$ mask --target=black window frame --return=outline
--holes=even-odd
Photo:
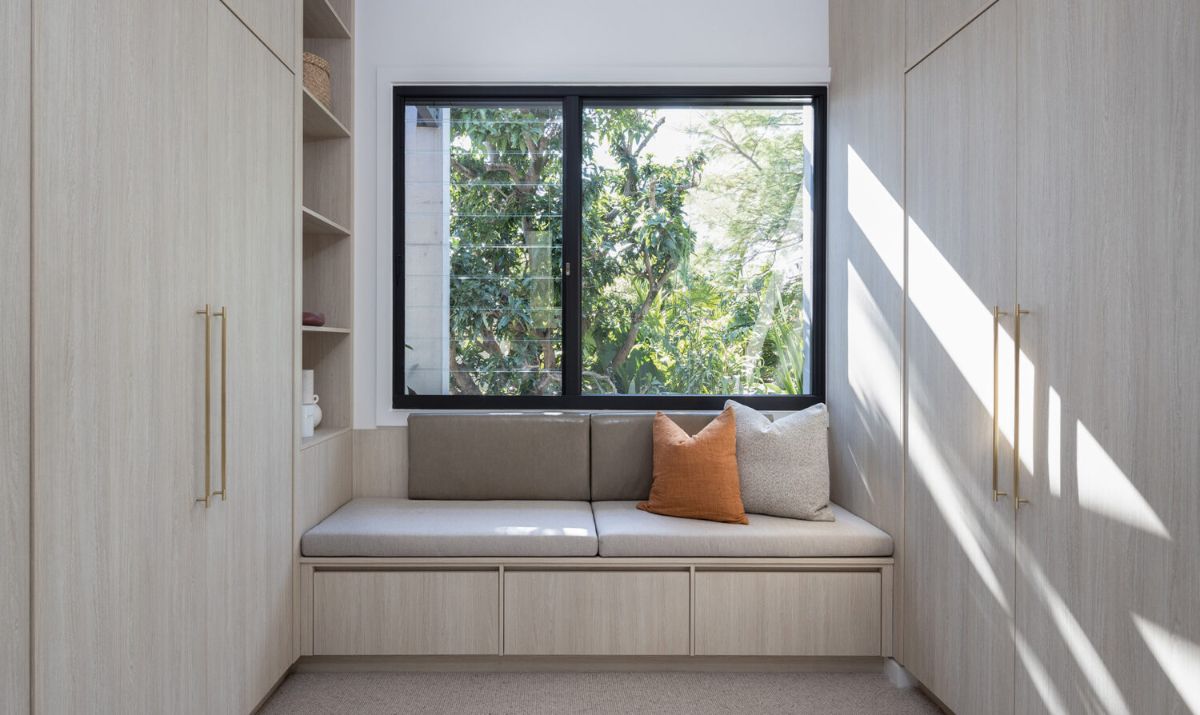
[[[581,410],[720,410],[728,398],[761,410],[799,410],[825,401],[827,90],[821,86],[531,86],[418,85],[393,87],[393,371],[392,408],[399,410],[483,410],[506,409]],[[580,269],[582,249],[582,114],[584,106],[627,106],[632,103],[649,107],[732,106],[795,106],[798,100],[810,102],[814,114],[812,277],[813,320],[811,339],[811,390],[806,395],[581,395],[581,292],[584,271]],[[563,353],[563,395],[410,395],[404,393],[404,307],[405,245],[404,106],[416,103],[435,103],[456,100],[497,101],[561,100],[563,108],[563,259],[577,269],[562,277]]]

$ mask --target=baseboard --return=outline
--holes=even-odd
[[[893,659],[890,658],[886,660],[884,667],[884,672],[895,687],[902,689],[909,689],[919,687],[920,685],[919,681],[901,665]]]
[[[271,698],[293,671],[294,673],[295,663],[281,675],[269,690],[259,701],[251,711],[252,715],[256,715]]]
[[[826,657],[682,656],[496,656],[304,656],[293,665],[293,672],[302,673],[325,672],[612,672],[647,672],[664,671],[687,672],[869,672],[884,673],[887,659],[880,657]]]
[[[894,659],[887,659],[882,670],[895,687],[903,689],[914,688],[918,690],[930,700],[944,713],[948,715],[954,715],[953,711],[948,707],[933,693],[911,673]]]

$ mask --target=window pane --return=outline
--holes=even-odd
[[[562,343],[562,112],[560,104],[447,104],[405,106],[404,206],[404,377],[406,394],[561,395]]]
[[[582,352],[584,394],[807,394],[810,390],[812,295],[812,228],[811,153],[814,116],[811,105],[758,107],[589,107],[584,111]]]

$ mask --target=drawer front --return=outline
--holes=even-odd
[[[877,656],[881,654],[881,575],[875,572],[696,572],[695,650],[697,655]]]
[[[685,655],[689,654],[690,574],[684,571],[665,572],[645,571],[510,571],[505,572],[504,610],[505,614],[505,654],[528,655]]]
[[[314,574],[314,655],[438,655],[497,654],[499,649],[499,574],[492,571],[330,572]]]

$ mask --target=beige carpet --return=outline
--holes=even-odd
[[[351,714],[362,715],[416,713],[493,714],[575,714],[641,713],[702,715],[722,713],[807,713],[834,714],[885,713],[892,715],[939,713],[938,709],[915,689],[897,689],[880,673],[688,673],[674,672],[630,673],[596,672],[592,673],[307,673],[291,675],[262,709],[263,714]]]

